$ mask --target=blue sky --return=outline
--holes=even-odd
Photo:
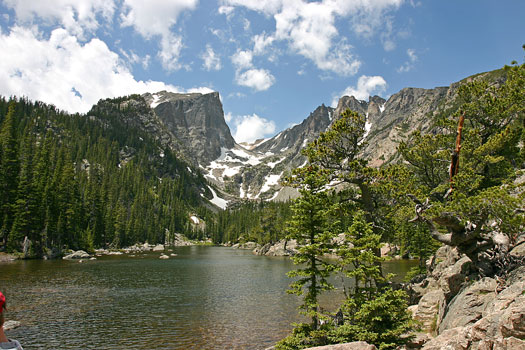
[[[523,62],[525,38],[525,0],[468,0],[454,1],[432,0],[217,0],[0,0],[0,94],[24,96],[50,103],[72,112],[85,112],[101,98],[164,90],[179,92],[202,92],[219,91],[228,123],[237,142],[271,136],[305,118],[320,104],[334,105],[341,96],[351,94],[362,100],[376,94],[385,98],[405,87],[430,88],[447,85],[473,74],[499,68],[513,60]]]

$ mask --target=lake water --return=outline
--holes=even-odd
[[[22,326],[7,333],[9,337],[19,340],[26,350],[39,349],[186,349],[265,349],[288,334],[292,328],[291,323],[300,321],[297,310],[299,298],[285,293],[290,280],[285,273],[294,267],[289,258],[256,256],[249,251],[220,247],[193,246],[175,248],[176,257],[165,260],[159,259],[159,253],[131,256],[108,256],[81,263],[77,261],[22,261],[0,264],[0,289],[9,298],[7,318],[20,321]],[[400,261],[386,264],[384,269],[403,275],[415,262]],[[342,296],[336,290],[324,299],[327,308]]]

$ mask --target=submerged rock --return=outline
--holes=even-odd
[[[5,321],[4,325],[3,327],[5,331],[11,330],[17,328],[21,326],[21,322],[12,320],[8,320],[10,321]]]

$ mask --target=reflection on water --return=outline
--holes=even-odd
[[[297,313],[298,297],[284,293],[290,281],[285,273],[294,267],[288,258],[274,258],[255,256],[251,252],[218,247],[181,247],[174,250],[178,255],[168,260],[158,260],[159,254],[103,257],[97,260],[81,263],[73,261],[21,261],[0,265],[0,288],[9,299],[9,312],[6,318],[22,321],[22,326],[7,335],[21,341],[25,349],[154,349],[158,348],[179,349],[264,349],[283,337],[292,329],[290,323],[300,321]],[[384,266],[387,270],[402,274],[413,265],[409,262],[395,262]],[[325,299],[326,303],[340,298],[340,292],[335,291]]]

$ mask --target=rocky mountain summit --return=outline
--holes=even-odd
[[[180,94],[162,91],[155,94],[144,94],[143,96],[170,133],[174,135],[180,143],[191,162],[196,166],[207,164],[221,156],[221,148],[231,149],[235,146],[235,142],[225,121],[223,109],[218,92],[206,94],[193,93],[189,94]]]
[[[378,96],[371,96],[367,101],[359,100],[352,96],[341,97],[336,108],[320,105],[299,124],[289,128],[268,139],[258,140],[252,144],[236,143],[225,120],[219,92],[204,94],[198,93],[180,94],[163,91],[152,94],[147,93],[137,98],[129,98],[119,102],[119,109],[127,108],[133,112],[127,119],[137,124],[160,140],[164,146],[177,150],[179,155],[200,170],[214,188],[206,191],[213,194],[213,204],[223,207],[240,200],[269,200],[281,201],[296,197],[298,193],[294,189],[282,187],[280,181],[295,168],[304,166],[306,159],[300,151],[329,127],[333,121],[349,108],[367,117],[364,155],[372,166],[398,161],[397,146],[415,130],[428,131],[434,116],[451,111],[456,103],[457,89],[462,82],[456,82],[447,87],[439,87],[432,89],[406,88],[391,96],[386,100]],[[493,82],[502,77],[497,71],[472,76],[464,80],[487,77]],[[133,150],[123,150],[123,161],[132,156]],[[106,101],[98,103],[97,109],[110,102]]]

